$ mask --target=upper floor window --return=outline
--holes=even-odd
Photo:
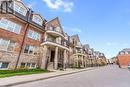
[[[56,29],[56,31],[61,33],[61,28],[59,27],[54,28]]]
[[[36,23],[40,25],[42,25],[43,21],[40,16],[36,15],[33,15],[33,19],[32,20]]]
[[[123,55],[125,54],[125,52],[121,52],[118,54]]]
[[[0,28],[2,28],[9,31],[19,34],[20,34],[21,28],[21,26],[13,22],[3,18],[0,20]]]
[[[22,15],[26,16],[26,12],[27,12],[25,8],[24,7],[19,5],[20,4],[15,3],[14,6],[14,10]]]
[[[14,51],[15,45],[16,43],[13,41],[0,38],[0,48],[1,50],[10,51]]]
[[[40,42],[41,34],[38,33],[32,30],[29,30],[28,35],[28,37],[34,39],[35,40],[39,40]]]
[[[54,31],[54,27],[51,25],[46,28],[53,31]]]

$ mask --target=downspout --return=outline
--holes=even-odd
[[[26,25],[24,29],[25,29],[24,37],[23,37],[21,46],[20,47],[20,51],[18,55],[18,56],[14,70],[16,70],[17,69],[20,58],[24,45],[24,43],[26,38],[27,30],[28,32],[29,23],[31,16],[31,14],[32,12],[30,8],[29,10],[27,18],[27,22]]]

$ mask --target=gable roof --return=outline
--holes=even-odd
[[[80,40],[78,34],[74,35],[71,36],[72,39],[77,39],[80,43]]]
[[[46,24],[48,24],[54,21],[57,21],[60,28],[64,35],[64,32],[60,22],[59,17],[57,17],[53,19],[46,22]]]

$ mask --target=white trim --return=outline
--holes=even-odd
[[[65,39],[64,34],[63,36],[60,32],[49,30],[47,30],[46,33],[55,34],[59,36],[60,36]]]
[[[24,16],[26,16],[27,12],[27,8],[26,10],[25,7],[20,6],[19,4],[23,5],[20,3],[14,2],[14,7],[13,5],[14,8],[13,9],[20,14]],[[23,11],[21,11],[22,8]],[[17,7],[16,8],[16,6],[17,6]],[[21,12],[22,12],[22,13],[21,14]]]
[[[1,50],[8,51],[9,43],[10,45],[11,40],[4,39],[5,38],[0,38],[0,45],[1,45],[2,39],[3,41],[7,41],[7,45],[5,49],[0,49]],[[15,41],[13,48],[13,50],[11,51],[8,52],[13,52],[15,48],[16,43]]]
[[[40,41],[41,37],[41,34],[37,32],[32,30],[33,29],[29,29],[28,33],[28,37],[32,39]],[[29,35],[30,32],[32,32],[32,35]]]
[[[27,52],[28,53],[22,52],[26,54],[33,55],[34,55],[36,47],[36,46],[31,45],[27,44],[26,44],[24,48],[24,51],[25,51],[26,46],[29,46],[29,48]],[[29,53],[31,48],[30,47],[34,48],[32,49],[32,53]]]
[[[70,51],[70,49],[66,47],[56,43],[50,42],[45,42],[40,45],[51,45],[59,47],[68,51]]]
[[[8,69],[9,63],[10,62],[1,62],[0,60],[0,69]],[[2,68],[2,64],[4,63],[8,63],[8,64],[7,68]]]
[[[1,28],[8,31],[18,34],[20,34],[21,28],[22,28],[21,25],[18,24],[7,19],[2,18],[0,21],[0,25],[1,24],[3,24],[1,22],[4,21],[8,23],[4,24],[4,26],[0,26],[0,28]],[[15,31],[15,29],[18,29],[18,32]],[[9,28],[10,26],[12,29],[11,31]],[[11,27],[10,24],[14,25]],[[17,25],[19,28],[16,28]]]
[[[38,15],[33,14],[32,21],[42,26],[43,22],[43,19]],[[39,20],[36,20],[36,16],[37,18]]]

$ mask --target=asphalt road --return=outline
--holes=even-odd
[[[130,87],[130,71],[126,69],[121,69],[114,65],[115,66],[110,65],[112,66],[106,66],[102,68],[94,70],[87,71],[78,73],[65,76],[57,77],[45,80],[38,81],[24,84],[13,86],[11,87]]]

